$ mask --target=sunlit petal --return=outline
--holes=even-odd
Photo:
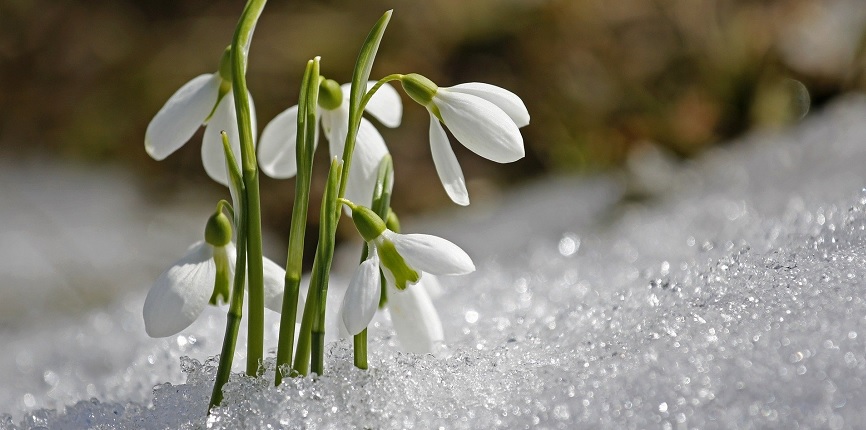
[[[433,353],[444,340],[444,335],[441,320],[427,292],[418,285],[413,285],[403,290],[399,290],[391,284],[387,285],[388,300],[388,306],[394,328],[400,343],[404,350],[415,353]]]
[[[462,170],[452,149],[446,133],[438,119],[434,115],[430,114],[430,124],[429,135],[432,155],[435,166],[441,182],[449,197],[456,203],[460,205],[465,206],[469,204],[469,198]]]
[[[162,108],[156,114],[147,127],[145,139],[145,149],[150,156],[157,160],[162,160],[185,144],[199,128],[213,109],[217,100],[220,83],[220,77],[216,74],[205,74],[197,77],[188,82],[172,95]]]
[[[470,150],[483,157],[499,163],[506,163],[516,161],[525,155],[522,137],[517,126],[505,112],[492,103],[477,96],[440,89],[433,100],[439,111],[445,124],[458,140]]]
[[[296,143],[298,106],[293,106],[276,116],[265,128],[261,136],[258,151],[258,162],[263,172],[270,177],[281,179],[295,176],[297,172]]]
[[[220,131],[226,131],[232,148],[240,168],[243,168],[240,152],[240,141],[233,94],[229,92],[223,98],[218,105],[206,127],[202,144],[202,161],[206,172],[212,179],[221,184],[228,186],[228,180],[225,165],[225,158]],[[253,133],[253,145],[255,146],[257,124],[253,100],[249,96],[251,116],[251,125]]]
[[[159,276],[150,290],[145,300],[143,311],[146,333],[152,337],[164,337],[176,334],[188,327],[201,313],[212,295],[216,276],[216,266],[213,259],[213,248],[204,242],[198,242],[188,249],[187,253]]]
[[[205,129],[201,152],[203,165],[207,174],[218,183],[228,186],[228,180],[225,165],[225,156],[220,132],[225,131],[239,166],[241,162],[240,153],[240,146],[238,128],[235,113],[234,99],[231,93],[225,95],[218,105]]]
[[[357,137],[348,180],[345,197],[351,201],[368,207],[372,206],[372,194],[376,184],[380,161],[389,153],[383,139],[372,123],[362,117]]]
[[[530,120],[530,115],[523,101],[515,94],[503,88],[494,85],[483,83],[474,82],[461,84],[447,88],[449,91],[460,92],[477,96],[489,101],[504,111],[515,123],[519,127],[523,127],[529,124]]]
[[[350,335],[355,335],[366,329],[376,312],[381,294],[381,279],[379,273],[379,261],[376,253],[371,250],[370,257],[361,264],[356,271],[347,289],[341,305],[340,314],[343,322]]]
[[[468,254],[452,242],[437,236],[422,234],[398,234],[386,229],[382,234],[384,238],[393,242],[396,250],[413,269],[438,275],[456,275],[469,273],[475,271],[475,266]]]

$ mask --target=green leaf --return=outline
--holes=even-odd
[[[392,14],[394,10],[389,10],[378,20],[368,35],[360,51],[355,67],[353,75],[350,99],[350,118],[354,119],[356,115],[360,116],[359,108],[361,101],[366,93],[367,89],[367,84],[376,55],[381,41]]]

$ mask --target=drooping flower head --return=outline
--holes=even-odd
[[[201,149],[202,161],[206,172],[214,180],[224,185],[229,185],[225,170],[225,159],[220,134],[223,129],[227,133],[236,157],[240,157],[240,141],[232,85],[230,61],[231,51],[228,47],[223,54],[218,72],[198,76],[189,81],[170,97],[163,107],[156,114],[147,127],[145,139],[145,148],[148,154],[157,161],[162,160],[183,146],[202,125],[206,126]],[[256,121],[254,104],[250,95],[251,120],[253,133],[256,133]]]
[[[143,309],[143,315],[147,334],[152,337],[165,337],[173,335],[185,329],[195,321],[208,303],[215,305],[227,302],[230,297],[230,286],[235,270],[236,249],[231,240],[232,235],[231,222],[222,212],[217,212],[209,219],[205,229],[205,240],[193,244],[182,258],[177,261],[157,278],[147,295]],[[280,266],[265,257],[263,261],[264,270],[265,304],[267,308],[277,312],[281,312],[285,272]]]
[[[263,173],[275,178],[288,178],[297,175],[296,145],[298,106],[296,105],[277,115],[263,130],[259,147],[258,160]],[[369,206],[380,160],[389,153],[382,137],[370,121],[362,117],[356,141],[346,192],[346,198]],[[342,159],[345,142],[348,132],[350,84],[340,85],[329,79],[323,79],[319,86],[319,105],[317,114],[329,144],[330,156]],[[399,95],[392,86],[385,84],[372,96],[365,110],[375,117],[385,126],[393,128],[400,124],[402,116],[402,103]],[[370,88],[376,83],[370,82],[367,87]]]
[[[341,309],[341,317],[350,334],[355,335],[367,327],[377,308],[381,289],[379,270],[384,274],[388,286],[402,292],[420,281],[424,273],[439,275],[457,275],[469,273],[476,270],[472,260],[461,248],[451,242],[436,236],[421,234],[400,234],[387,229],[383,220],[370,209],[350,202],[345,202],[352,210],[352,217],[357,229],[369,246],[369,257],[360,265],[347,290]],[[411,296],[411,300],[417,301],[417,296]]]
[[[529,124],[529,114],[522,100],[512,92],[493,85],[481,83],[467,83],[445,88],[440,87],[422,75],[408,74],[401,77],[402,87],[412,99],[427,108],[431,119],[429,133],[431,151],[436,169],[447,194],[455,203],[466,206],[470,203],[462,170],[452,149],[442,124],[446,125],[460,143],[480,156],[499,163],[510,163],[523,158],[525,154],[523,139],[518,129]]]

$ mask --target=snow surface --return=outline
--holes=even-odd
[[[0,320],[0,413],[0,428],[330,428],[830,428],[866,428],[866,282],[866,97],[848,97],[781,133],[765,132],[721,148],[696,161],[679,166],[651,153],[628,174],[586,180],[555,178],[510,193],[499,203],[478,204],[433,218],[406,223],[404,230],[440,234],[467,248],[479,268],[475,274],[442,280],[445,293],[434,300],[443,320],[448,347],[439,357],[401,354],[385,311],[377,315],[370,333],[371,370],[354,370],[347,341],[329,343],[325,376],[294,379],[272,388],[273,361],[260,379],[234,375],[225,389],[225,405],[205,417],[218,351],[224,326],[224,309],[213,309],[180,336],[152,340],[144,334],[140,311],[150,279],[183,250],[200,233],[183,222],[167,223],[166,232],[156,233],[115,220],[134,215],[132,222],[171,218],[166,212],[204,219],[213,204],[203,199],[189,210],[161,209],[154,215],[141,215],[141,203],[130,199],[129,181],[107,181],[94,172],[93,190],[79,190],[95,201],[66,209],[81,218],[92,205],[109,205],[112,214],[102,215],[98,239],[106,243],[120,230],[134,238],[101,244],[113,252],[91,254],[93,270],[107,273],[123,286],[101,292],[113,298],[75,313],[63,313],[53,297],[69,284],[52,281],[30,257],[0,267],[3,279],[17,279],[2,286],[3,316]],[[4,212],[0,256],[12,259],[12,246],[41,231],[7,225],[12,213]],[[138,266],[122,257],[130,244],[153,254]],[[79,229],[74,217],[58,221],[59,228]],[[96,248],[93,235],[84,234],[78,243]],[[351,270],[346,264],[336,278],[339,285]],[[331,302],[336,309],[341,286],[335,286]],[[5,173],[4,184],[26,175]],[[266,341],[274,347],[276,328],[272,328]],[[30,282],[40,285],[38,294],[29,291]]]

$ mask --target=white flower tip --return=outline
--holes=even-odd
[[[146,134],[145,141],[145,150],[148,155],[156,161],[160,161],[166,158],[167,154],[161,154],[157,153],[155,148],[149,137]]]
[[[445,188],[447,194],[451,199],[455,203],[461,206],[468,206],[470,203],[468,193],[465,188],[459,189],[446,185]]]

